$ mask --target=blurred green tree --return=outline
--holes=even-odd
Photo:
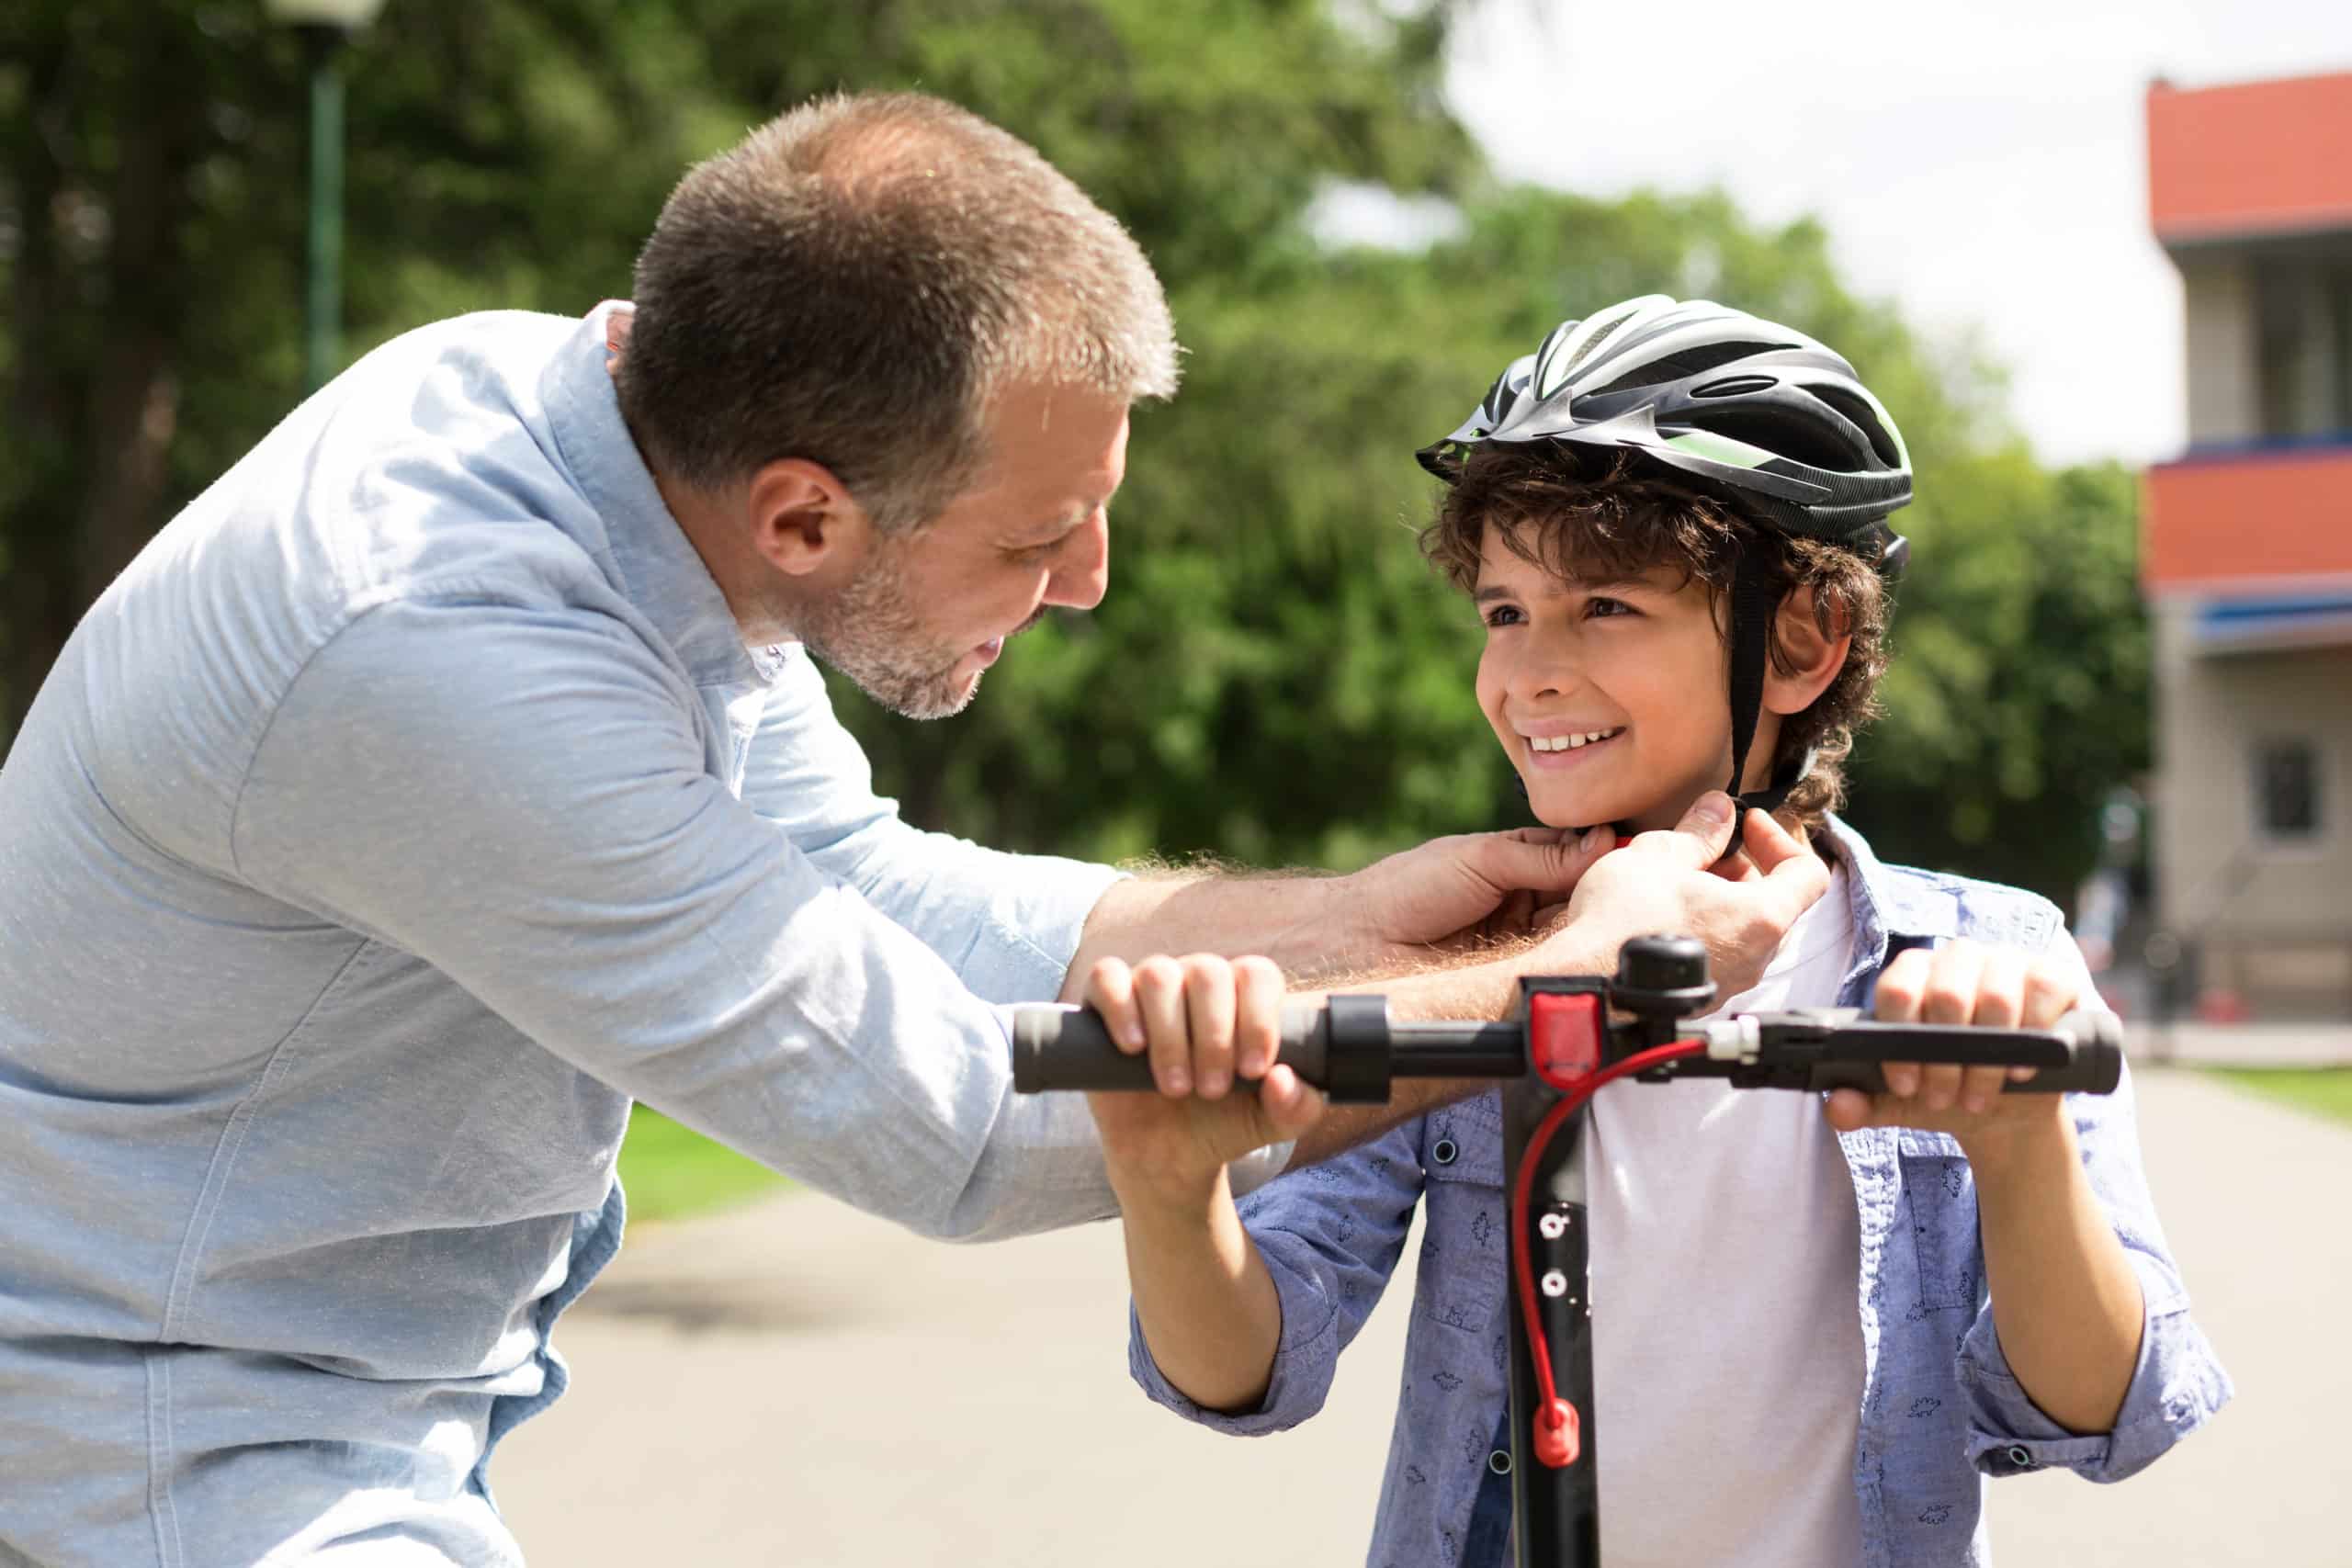
[[[807,0],[394,0],[351,52],[346,299],[354,351],[426,320],[491,307],[576,312],[627,289],[633,252],[679,170],[787,103],[832,87],[916,86],[956,99],[1028,138],[1131,225],[1166,277],[1191,355],[1183,395],[1138,415],[1129,482],[1114,511],[1113,592],[1098,613],[1049,621],[990,674],[986,699],[955,721],[910,726],[836,687],[844,713],[911,818],[1009,846],[1110,856],[1157,851],[1343,865],[1430,833],[1521,819],[1500,757],[1468,694],[1477,624],[1421,567],[1410,536],[1430,499],[1411,451],[1455,424],[1498,368],[1561,317],[1645,289],[1724,298],[1815,332],[1848,353],[1903,420],[1921,471],[1918,569],[1905,593],[1889,720],[1862,756],[1858,814],[1890,852],[2065,891],[2086,863],[2097,799],[2145,752],[2145,646],[2131,578],[2131,485],[2119,472],[2044,473],[2000,428],[1998,379],[1969,357],[1925,347],[1891,311],[1842,288],[1816,225],[1756,226],[1719,195],[1591,199],[1495,186],[1439,92],[1452,6],[1339,1],[887,0],[852,8]],[[299,395],[304,143],[300,51],[247,0],[19,0],[0,11],[0,737],[7,734],[80,613],[161,523],[262,434]],[[1345,247],[1317,230],[1317,198],[1340,183],[1457,203],[1457,231],[1425,250]]]

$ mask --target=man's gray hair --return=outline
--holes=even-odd
[[[723,490],[779,457],[803,457],[831,469],[883,529],[904,532],[934,516],[972,483],[988,457],[984,421],[999,392],[1018,380],[1080,387],[1131,401],[1173,394],[1179,358],[1163,290],[1134,238],[1025,142],[968,112],[924,95],[833,96],[796,107],[689,171],[671,196],[635,268],[636,316],[616,377],[622,411],[654,466],[698,489]]]

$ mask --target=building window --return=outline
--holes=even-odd
[[[2352,257],[2298,249],[2258,258],[2255,267],[2255,346],[2260,435],[2270,440],[2340,437],[2352,428]]]
[[[2273,839],[2300,840],[2314,837],[2321,828],[2319,762],[2314,746],[2308,739],[2260,742],[2255,755],[2255,779],[2257,824],[2264,834]]]

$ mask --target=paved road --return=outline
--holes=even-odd
[[[492,1482],[536,1567],[674,1562],[710,1568],[945,1563],[964,1568],[1194,1568],[1200,1563],[1299,1567],[1361,1561],[1387,1435],[1410,1286],[1402,1277],[1347,1359],[1326,1414],[1293,1434],[1249,1442],[1213,1437],[1146,1404],[1125,1375],[1124,1281],[1116,1229],[1103,1226],[984,1248],[937,1247],[805,1194],[702,1221],[641,1230],[559,1335],[577,1373],[573,1392],[501,1450]],[[2342,1332],[2352,1309],[2352,1234],[2342,1201],[2352,1182],[2352,1133],[2183,1073],[2151,1071],[2142,1077],[2143,1137],[2161,1209],[2205,1323],[2240,1389],[2222,1418],[2141,1479],[2106,1489],[2052,1473],[2004,1482],[1992,1497],[2002,1568],[2107,1568],[2251,1563],[2266,1568],[2352,1568],[2343,1511],[2352,1495],[2352,1367]]]

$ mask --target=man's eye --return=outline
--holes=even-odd
[[[1015,549],[1009,552],[1009,558],[1017,565],[1031,566],[1042,564],[1059,548],[1063,541],[1057,539],[1042,544]]]

